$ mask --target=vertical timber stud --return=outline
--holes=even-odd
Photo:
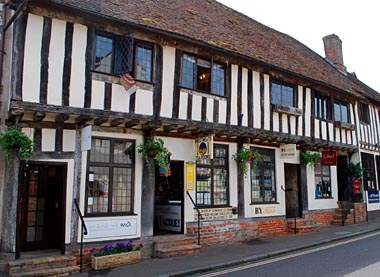
[[[238,217],[240,218],[244,218],[245,216],[245,210],[244,183],[244,177],[245,179],[244,173],[241,167],[239,165],[238,168],[238,175],[237,179],[238,187]],[[239,137],[237,141],[237,151],[241,150],[243,147],[243,146],[245,139],[241,137]]]
[[[154,173],[150,173],[146,165],[145,160],[143,160],[143,167],[142,186],[141,209],[141,237],[148,239],[153,237],[154,213],[154,199],[155,181],[155,177]],[[154,134],[154,129],[144,130],[144,144],[149,138],[153,138]],[[153,160],[151,160],[151,168],[154,169]]]

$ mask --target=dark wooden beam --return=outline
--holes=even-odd
[[[34,113],[33,117],[33,121],[35,121],[39,122],[43,120],[45,118],[46,114],[47,113],[37,111],[37,112]]]
[[[108,118],[102,117],[100,118],[96,118],[94,121],[94,125],[98,126],[103,124],[108,121]]]
[[[117,119],[113,119],[110,124],[111,128],[112,127],[118,126],[124,123],[124,119],[120,118],[115,118]]]
[[[128,120],[125,124],[125,128],[131,128],[137,126],[140,122],[139,120],[135,120],[131,119],[133,120]]]
[[[57,116],[56,114],[55,120],[58,122],[63,122],[67,121],[70,117],[68,114],[58,114]]]

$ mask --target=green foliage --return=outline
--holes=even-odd
[[[305,166],[309,166],[312,169],[314,169],[315,165],[320,162],[321,158],[321,154],[319,153],[315,153],[307,151],[308,152],[301,152],[301,164]]]
[[[19,130],[13,127],[9,127],[4,133],[0,135],[0,149],[5,152],[7,161],[11,166],[13,163],[13,155],[18,155],[27,161],[33,156],[34,152],[34,148],[33,141],[27,136]]]
[[[242,170],[245,176],[247,175],[248,171],[248,165],[250,165],[251,171],[255,170],[260,163],[262,163],[264,157],[256,149],[252,149],[244,148],[244,147],[241,149],[234,155],[232,157],[236,162],[238,165]]]
[[[171,154],[165,146],[163,140],[159,138],[148,138],[145,143],[139,145],[137,151],[144,157],[148,170],[152,173],[151,163],[151,159],[154,159],[158,168],[163,170],[166,175],[168,173],[168,169],[169,159]]]
[[[364,171],[360,163],[359,162],[355,164],[356,163],[351,162],[349,163],[348,172],[349,176],[353,178],[354,179],[361,179]]]
[[[91,254],[97,257],[112,255],[117,254],[130,252],[135,251],[139,251],[143,248],[143,244],[139,243],[138,245],[134,245],[131,239],[128,243],[119,242],[114,245],[106,245],[99,249],[94,248],[91,250]]]

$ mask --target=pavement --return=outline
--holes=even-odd
[[[346,239],[378,231],[380,231],[380,218],[374,218],[367,222],[356,224],[341,226],[318,227],[314,232],[305,234],[290,234],[275,237],[256,239],[248,241],[214,246],[202,246],[201,253],[185,256],[167,259],[147,258],[142,259],[140,263],[115,268],[106,270],[81,273],[79,276],[141,276],[145,277],[156,276],[164,277],[173,276],[189,276],[199,273],[255,261],[296,251],[319,246]]]

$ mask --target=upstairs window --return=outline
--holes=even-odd
[[[360,121],[363,123],[369,124],[370,122],[369,107],[368,105],[364,103],[360,103]]]
[[[278,104],[287,106],[294,107],[294,92],[293,87],[288,85],[272,82],[271,88],[272,100],[272,104]]]
[[[95,48],[93,70],[98,72],[116,75],[120,75],[130,71],[136,80],[151,82],[152,80],[153,47],[151,44],[138,41],[134,42],[133,38],[129,36],[121,36],[108,34],[98,33],[95,40]]]
[[[328,108],[330,104],[329,99],[328,97],[317,92],[316,92],[314,96],[314,116],[318,118],[326,120],[329,119],[328,112]]]
[[[184,54],[182,60],[182,71],[181,86],[188,88],[211,93],[216,95],[225,96],[225,69],[224,65],[216,63],[215,62],[199,58],[195,56],[187,54]]]
[[[338,121],[348,123],[350,123],[349,118],[349,113],[348,104],[339,101],[335,101],[334,104],[334,121]]]

